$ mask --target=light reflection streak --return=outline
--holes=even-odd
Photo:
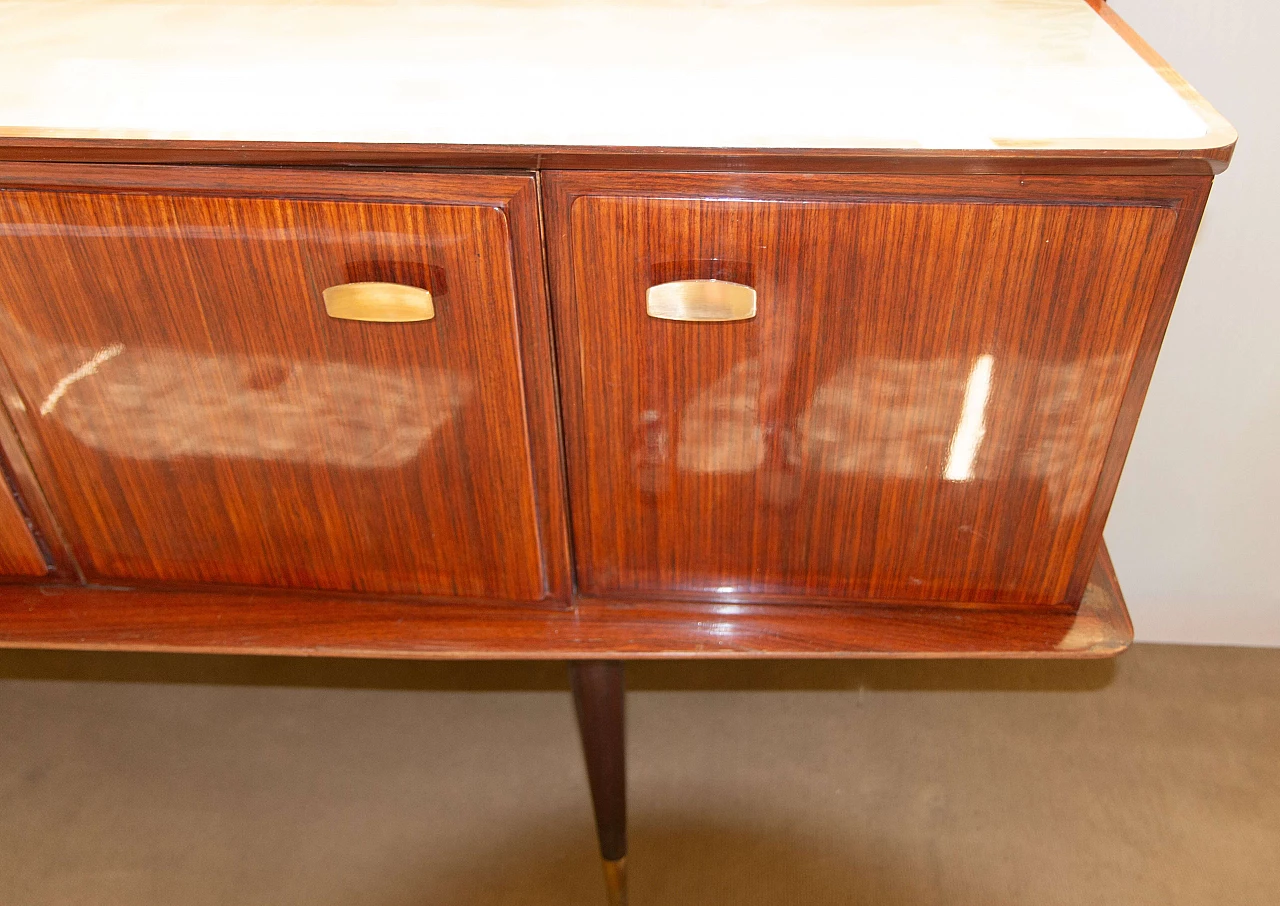
[[[39,410],[88,447],[113,455],[138,460],[167,460],[185,456],[213,457],[328,465],[362,469],[400,467],[420,456],[423,448],[473,397],[472,381],[448,369],[420,366],[411,372],[350,362],[320,361],[225,353],[214,357],[186,351],[110,345],[85,360],[89,349],[57,347],[58,359],[84,362],[54,383]]]
[[[62,378],[56,383],[39,408],[40,414],[47,417],[73,384],[96,373],[101,365],[123,352],[125,348],[123,344],[116,343],[105,347],[88,360]]]
[[[971,371],[966,385],[960,420],[952,440],[944,473],[945,479],[951,481],[967,481],[973,478],[975,458],[986,432],[986,409],[991,390],[991,381],[994,359],[989,353],[978,357]]]

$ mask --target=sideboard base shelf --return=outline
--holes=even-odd
[[[1132,626],[1105,545],[1101,550],[1081,605],[1076,610],[918,606],[776,606],[595,603],[581,600],[570,611],[496,605],[458,605],[267,592],[188,592],[15,585],[0,587],[0,647],[439,659],[625,659],[841,657],[909,658],[914,657],[1111,657],[1132,642]]]

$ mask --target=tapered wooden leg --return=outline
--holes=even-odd
[[[584,751],[610,906],[625,906],[627,899],[625,868],[626,842],[625,751],[624,715],[624,667],[620,661],[579,661],[570,663],[570,674],[580,733]]]

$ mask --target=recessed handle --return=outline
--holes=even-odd
[[[328,287],[322,294],[327,313],[332,317],[342,319],[379,322],[410,322],[432,320],[435,314],[432,296],[428,290],[400,284],[377,282],[357,282]]]
[[[752,287],[727,281],[707,279],[675,281],[649,287],[646,297],[647,315],[656,318],[679,321],[734,321],[754,318],[756,313],[756,290]]]

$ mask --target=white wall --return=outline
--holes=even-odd
[[[1216,180],[1105,533],[1140,640],[1280,646],[1280,47],[1280,5],[1270,0],[1112,0],[1112,7],[1232,122],[1241,135],[1232,166]]]

